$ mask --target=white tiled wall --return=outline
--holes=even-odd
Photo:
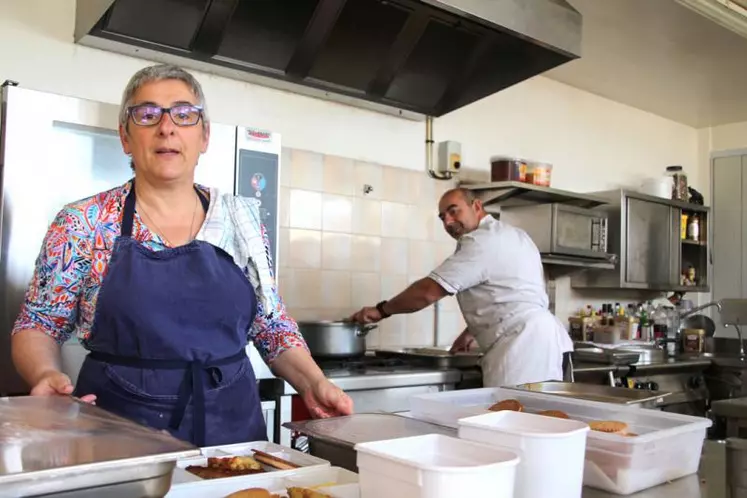
[[[454,241],[445,233],[437,216],[438,197],[454,183],[432,180],[425,173],[295,149],[284,148],[281,172],[279,255],[279,286],[290,312],[297,320],[318,319],[335,320],[347,316],[361,307],[373,305],[383,299],[391,298],[416,280],[425,276],[454,250]],[[379,328],[369,333],[368,346],[429,345],[433,342],[434,309],[430,308],[408,316],[396,316],[382,322]],[[448,345],[464,326],[454,298],[446,298],[440,306],[441,342]]]

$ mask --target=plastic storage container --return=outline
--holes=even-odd
[[[506,157],[499,156],[491,158],[491,181],[513,181],[526,182],[526,177],[528,169],[528,165],[526,161],[518,158]]]
[[[678,165],[668,166],[666,169],[667,174],[671,176],[672,182],[671,199],[687,202],[689,198],[688,181],[687,176],[682,167]]]
[[[630,437],[593,431],[588,432],[583,484],[617,494],[631,494],[697,472],[706,431],[713,423],[708,419],[614,404],[595,402],[539,393],[499,388],[483,388],[413,396],[411,400],[411,410],[414,417],[457,428],[459,419],[490,412],[486,409],[498,401],[506,399],[517,399],[524,405],[525,411],[531,413],[548,409],[563,410],[573,420],[588,422],[595,420],[615,420],[627,423],[630,431],[638,436]]]
[[[552,165],[543,163],[533,163],[529,168],[527,172],[526,179],[527,183],[531,183],[538,186],[549,187],[551,186]]]
[[[361,498],[395,497],[400,498],[452,498],[456,496],[489,496],[493,498],[513,498],[516,473],[519,457],[513,452],[447,436],[432,434],[428,435],[367,443],[356,444]]]
[[[322,468],[318,467],[299,472],[283,475],[273,474],[253,475],[227,479],[216,479],[186,484],[173,485],[165,498],[224,498],[228,495],[237,491],[252,488],[262,488],[282,497],[287,497],[287,487],[300,487],[315,488],[319,491],[329,495],[333,498],[358,498],[360,494],[358,483],[358,475],[345,469],[334,467]]]
[[[515,485],[515,498],[551,497],[556,498],[577,498],[581,496],[584,471],[584,458],[589,427],[587,423],[521,412],[503,411],[459,420],[459,438],[483,443],[493,447],[502,447],[515,452],[520,456]]]

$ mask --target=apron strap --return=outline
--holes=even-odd
[[[135,187],[135,180],[133,177],[131,188],[125,200],[121,228],[121,236],[128,237],[132,236],[136,200]],[[194,185],[194,189],[197,194],[201,204],[205,213],[207,213],[209,208],[209,201],[201,191]]]
[[[113,365],[144,369],[165,370],[176,370],[185,369],[184,377],[180,385],[176,405],[172,412],[169,424],[169,428],[174,431],[178,430],[184,417],[189,401],[193,399],[194,438],[198,447],[205,446],[206,436],[205,386],[202,372],[210,368],[230,364],[247,359],[246,351],[242,349],[233,355],[213,361],[206,362],[198,361],[155,359],[147,359],[135,357],[128,357],[93,351],[89,352],[89,357],[93,360]]]

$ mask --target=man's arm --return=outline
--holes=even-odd
[[[448,295],[448,293],[444,288],[431,278],[425,277],[413,283],[403,291],[390,300],[382,304],[383,311],[387,315],[391,315],[405,313],[412,313],[425,308]]]

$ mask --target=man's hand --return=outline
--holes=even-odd
[[[365,307],[360,310],[349,317],[349,321],[361,324],[365,324],[376,323],[382,320],[383,317],[376,307]]]
[[[70,378],[66,375],[58,371],[50,371],[42,376],[36,385],[32,389],[30,393],[33,396],[71,395],[74,389]],[[95,404],[96,395],[85,395],[80,398],[81,401],[93,404]]]
[[[466,329],[460,334],[454,342],[450,350],[450,353],[454,353],[458,352],[469,351],[475,345],[476,341],[473,335],[469,334]]]
[[[315,383],[306,392],[302,393],[302,397],[312,417],[317,418],[326,418],[349,415],[353,413],[353,401],[340,389],[329,381],[328,379],[324,378]]]

